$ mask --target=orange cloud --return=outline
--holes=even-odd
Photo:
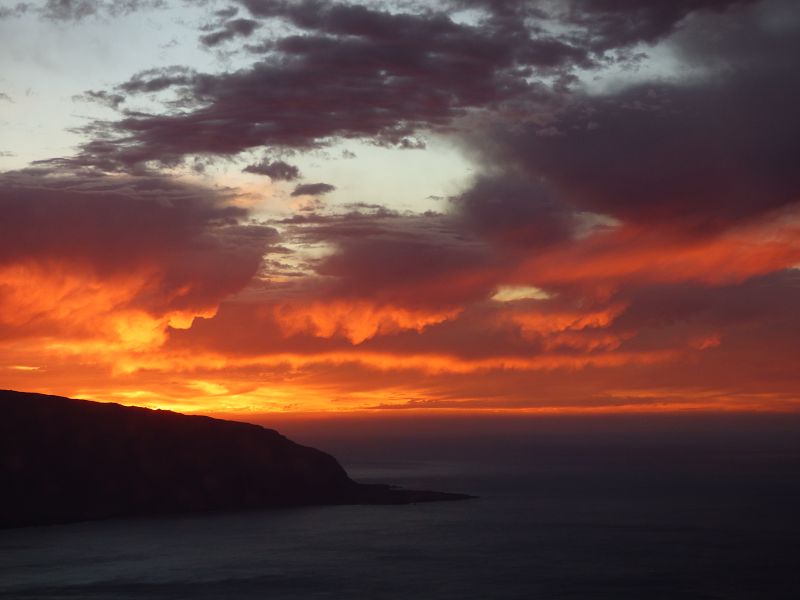
[[[516,325],[524,336],[531,337],[545,336],[568,331],[575,332],[591,329],[605,328],[612,324],[615,318],[625,311],[626,305],[622,303],[617,303],[607,308],[596,310],[552,310],[543,309],[539,310],[515,311],[503,315],[502,318],[511,322]]]
[[[161,313],[149,311],[140,306],[142,297],[147,295],[151,289],[159,287],[159,273],[154,269],[140,268],[129,273],[100,278],[86,270],[80,270],[56,263],[46,265],[18,263],[0,268],[0,325],[8,326],[19,336],[41,336],[50,339],[49,345],[76,343],[76,340],[92,341],[108,351],[115,349],[140,351],[157,349],[166,341],[168,327],[188,327],[195,316],[214,316],[215,306],[193,310],[173,310]],[[175,298],[185,292],[179,289],[171,293]]]
[[[476,410],[594,411],[653,410],[723,406],[757,406],[760,400],[733,390],[707,399],[678,394],[661,397],[597,395],[598,390],[619,389],[629,377],[675,379],[677,384],[725,373],[723,352],[741,369],[759,363],[749,355],[750,332],[734,337],[718,306],[708,310],[713,320],[675,314],[669,297],[635,295],[625,284],[680,286],[693,281],[704,296],[687,304],[703,303],[715,286],[747,287],[740,281],[800,262],[798,220],[788,214],[706,237],[681,236],[663,229],[646,230],[625,225],[572,241],[569,246],[554,245],[475,266],[446,262],[417,280],[410,270],[373,293],[367,286],[376,271],[369,270],[350,291],[335,285],[323,289],[315,275],[306,275],[300,285],[262,286],[252,278],[259,241],[248,254],[248,267],[229,279],[227,249],[249,235],[245,230],[229,229],[230,241],[187,243],[187,254],[178,261],[171,251],[110,269],[86,260],[60,260],[55,252],[32,259],[15,256],[0,265],[0,370],[8,386],[158,407],[207,412],[311,411],[360,410],[376,406],[471,407]],[[778,382],[774,398],[783,398],[792,383]],[[344,270],[326,275],[330,280],[348,281]],[[514,293],[494,294],[501,283]],[[250,282],[246,295],[230,298]],[[698,372],[686,376],[687,364]]]
[[[690,340],[690,346],[699,350],[703,350],[718,347],[721,343],[721,337],[717,332],[709,335],[695,337]]]
[[[593,234],[581,240],[566,243],[546,252],[541,252],[522,262],[515,273],[519,282],[543,286],[581,282],[626,281],[649,282],[679,282],[694,281],[714,285],[737,283],[754,276],[790,267],[800,262],[800,215],[797,209],[770,215],[760,220],[712,235],[691,236],[672,231],[626,225]]]
[[[590,352],[599,351],[610,351],[615,350],[620,347],[625,340],[636,335],[632,333],[621,335],[604,333],[599,335],[593,332],[588,333],[582,332],[564,332],[546,337],[543,341],[543,348],[548,351],[563,347]]]
[[[364,301],[335,300],[327,302],[313,302],[306,304],[282,304],[273,308],[272,312],[277,323],[285,336],[308,334],[323,338],[342,336],[356,345],[376,336],[411,330],[420,333],[426,328],[456,317],[461,311],[460,309],[438,310],[417,310],[388,305],[379,305]]]
[[[626,310],[628,304],[620,302],[598,309],[563,308],[550,302],[537,302],[528,308],[512,307],[499,313],[497,320],[500,325],[510,324],[519,331],[524,339],[539,341],[547,352],[560,348],[567,348],[589,352],[617,350],[624,341],[634,336],[635,332],[609,332],[601,331],[610,327],[616,318]]]
[[[249,356],[231,356],[222,354],[185,352],[175,353],[121,353],[114,358],[116,372],[128,374],[143,371],[193,372],[199,370],[221,370],[256,366],[269,367],[283,367],[298,371],[310,367],[325,365],[333,366],[356,365],[380,371],[416,371],[428,374],[466,374],[495,371],[579,370],[588,367],[616,367],[632,364],[652,364],[677,359],[680,355],[675,349],[643,352],[608,352],[600,354],[586,354],[550,353],[530,357],[520,356],[499,356],[471,359],[448,354],[423,353],[419,354],[406,354],[371,352],[324,352],[303,354],[289,353],[264,354]],[[91,348],[84,346],[64,346],[58,350],[83,354],[91,352]],[[95,360],[102,360],[102,356],[96,356]]]

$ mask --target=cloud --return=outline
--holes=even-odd
[[[307,304],[290,303],[277,305],[274,309],[274,318],[284,335],[310,334],[317,337],[328,338],[340,335],[354,344],[359,344],[378,335],[385,335],[407,330],[412,330],[421,333],[429,326],[439,324],[458,315],[459,309],[435,311],[379,305],[364,301],[344,299],[324,302],[317,301]]]
[[[278,181],[292,181],[300,177],[300,173],[298,168],[280,160],[270,161],[266,158],[261,161],[247,166],[243,170],[243,172],[268,176],[273,180]]]
[[[308,265],[322,284],[323,293],[329,296],[368,299],[383,305],[448,309],[459,306],[462,302],[487,297],[492,294],[498,275],[492,252],[481,240],[465,236],[452,217],[437,214],[403,215],[385,210],[372,212],[356,211],[330,215],[313,214],[284,221],[285,235],[290,242],[300,247],[326,244],[332,251]]]
[[[719,13],[737,5],[746,5],[752,0],[678,0],[667,3],[652,2],[647,0],[590,0],[586,2],[572,0],[562,4],[566,23],[584,28],[592,33],[591,46],[595,49],[611,49],[628,46],[641,42],[651,43],[663,38],[674,32],[691,13],[706,12]]]
[[[31,4],[24,2],[19,2],[12,7],[0,7],[0,19],[10,18],[15,17],[19,17],[27,13],[31,8]]]
[[[108,95],[171,92],[177,96],[165,104],[189,109],[153,114],[126,112],[120,120],[87,129],[87,133],[100,138],[83,146],[83,163],[128,170],[148,161],[172,165],[191,154],[231,155],[257,146],[306,149],[326,144],[337,138],[364,138],[378,144],[407,148],[424,148],[419,131],[447,129],[454,121],[478,111],[536,112],[560,100],[574,68],[592,69],[614,60],[604,55],[608,48],[623,49],[642,41],[652,42],[670,33],[694,11],[710,8],[720,10],[733,2],[678,2],[671,8],[657,9],[648,4],[595,2],[558,11],[538,6],[529,14],[544,23],[578,28],[575,34],[556,38],[530,19],[523,19],[504,2],[482,5],[488,16],[472,24],[453,21],[444,3],[439,9],[420,12],[391,12],[380,7],[312,1],[288,2],[249,0],[243,2],[254,19],[234,19],[203,38],[210,46],[235,37],[252,35],[259,23],[284,19],[303,34],[281,34],[253,52],[261,58],[250,67],[217,75],[170,69],[143,71]],[[552,89],[540,82],[544,77],[556,77]],[[598,41],[598,29],[602,29],[604,42]]]
[[[547,251],[524,258],[518,265],[515,277],[532,284],[545,287],[580,283],[618,286],[627,282],[640,284],[670,282],[697,281],[712,285],[720,285],[744,281],[752,277],[792,267],[800,261],[800,245],[798,241],[798,213],[796,209],[786,214],[769,215],[757,221],[718,232],[697,232],[627,226],[603,231],[582,239],[552,247]]]
[[[327,194],[335,190],[335,186],[325,183],[312,183],[308,184],[298,184],[290,195],[293,196],[311,195],[316,196]]]
[[[220,29],[201,36],[200,40],[203,45],[210,47],[216,46],[239,37],[250,37],[256,30],[260,24],[259,22],[251,19],[240,18],[226,21],[222,25]]]
[[[571,238],[579,226],[578,218],[570,208],[554,199],[546,188],[534,180],[504,174],[479,176],[465,192],[451,199],[451,209],[463,228],[502,246],[530,249]]]
[[[126,82],[118,86],[119,91],[128,94],[152,93],[161,91],[171,87],[181,85],[186,86],[192,83],[197,73],[190,68],[179,66],[166,67],[149,69],[137,73]]]
[[[131,341],[140,333],[148,340],[162,341],[166,324],[186,326],[193,315],[213,314],[220,301],[245,287],[259,270],[263,255],[277,239],[277,232],[269,227],[244,224],[247,212],[230,204],[223,193],[179,182],[163,176],[139,177],[112,177],[35,169],[0,174],[0,270],[3,274],[0,295],[5,325],[15,330],[13,336],[61,330],[64,336],[93,337],[95,324]]]
[[[238,8],[234,6],[230,6],[216,11],[215,11],[214,15],[224,19],[230,19],[235,16],[238,12]]]
[[[80,153],[0,177],[0,269],[4,287],[0,287],[0,359],[11,365],[37,365],[36,357],[56,357],[77,356],[130,382],[177,393],[164,377],[201,383],[182,394],[212,395],[241,387],[241,403],[265,401],[264,380],[282,402],[305,391],[318,408],[385,406],[505,408],[523,410],[654,410],[783,406],[800,384],[794,364],[800,255],[798,55],[796,8],[786,2],[592,0],[585,2],[524,2],[455,0],[432,7],[311,1],[243,0],[251,25],[207,31],[209,46],[227,40],[243,67],[211,74],[180,66],[145,69],[114,88],[88,94],[120,111],[117,120],[92,123]],[[438,212],[406,213],[381,204],[381,196],[339,209],[308,203],[266,225],[253,223],[227,192],[181,183],[170,169],[186,159],[226,159],[257,147],[264,158],[243,170],[285,182],[300,178],[298,167],[267,157],[295,155],[347,138],[410,149],[427,137],[454,140],[473,163],[474,173]],[[330,183],[297,184],[291,195],[320,195],[334,190]],[[151,112],[130,108],[143,95]],[[594,77],[607,77],[614,85],[596,86]],[[229,25],[234,13],[218,15]]]
[[[534,180],[545,181],[553,197],[580,210],[609,215],[625,221],[657,225],[675,221],[688,230],[726,227],[744,219],[796,202],[800,178],[790,159],[800,150],[795,133],[800,129],[800,118],[792,103],[800,94],[800,49],[795,22],[777,30],[753,7],[721,16],[698,15],[687,21],[668,43],[670,48],[698,71],[697,76],[633,85],[601,95],[575,94],[545,127],[534,124],[497,129],[494,139],[471,140],[472,147],[485,150],[484,160],[504,170],[523,170]]]
[[[164,0],[46,0],[43,5],[35,7],[44,19],[56,21],[79,21],[88,17],[99,15],[106,15],[115,16],[127,14],[141,10],[164,7]],[[35,6],[31,3],[26,4],[29,8]]]
[[[255,52],[261,58],[249,68],[220,74],[176,73],[170,70],[142,72],[112,92],[130,94],[169,90],[178,95],[166,105],[181,105],[189,110],[159,114],[125,113],[120,120],[104,124],[102,135],[115,144],[85,144],[84,161],[126,169],[147,161],[174,163],[189,154],[231,155],[258,146],[306,149],[323,145],[336,138],[364,138],[378,144],[419,149],[423,143],[414,135],[420,130],[441,129],[473,110],[487,109],[537,91],[540,85],[526,81],[531,68],[548,72],[568,68],[577,60],[574,47],[539,33],[535,42],[527,35],[508,36],[503,27],[490,22],[474,25],[456,23],[445,13],[395,13],[365,6],[319,2],[246,4],[256,19],[284,19],[304,33],[279,36]]]

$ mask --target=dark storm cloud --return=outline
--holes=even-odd
[[[548,126],[532,125],[497,130],[495,138],[484,135],[469,142],[496,170],[527,173],[531,179],[543,182],[555,198],[578,209],[610,215],[623,220],[662,226],[676,221],[692,227],[719,229],[748,217],[798,201],[800,178],[795,156],[800,155],[800,116],[795,107],[800,103],[800,23],[788,20],[777,28],[764,14],[748,8],[723,16],[698,15],[672,38],[673,50],[699,73],[684,80],[634,85],[603,95],[574,95]]]
[[[526,103],[543,95],[542,85],[527,80],[533,69],[546,73],[558,72],[589,59],[583,51],[544,33],[510,35],[505,29],[489,23],[471,25],[453,22],[446,13],[429,11],[422,14],[394,13],[364,6],[307,2],[299,3],[249,3],[252,14],[259,18],[283,18],[305,32],[283,36],[265,45],[266,56],[251,67],[236,72],[211,75],[171,69],[141,73],[118,87],[115,93],[131,94],[173,91],[179,98],[166,104],[190,109],[159,114],[126,113],[121,120],[106,124],[105,135],[115,140],[114,146],[84,147],[85,161],[127,169],[148,160],[173,164],[187,154],[231,155],[258,146],[306,148],[322,145],[335,138],[366,138],[378,144],[409,148],[423,147],[424,143],[413,134],[421,130],[448,128],[454,119],[471,111],[498,108],[515,98]]]
[[[584,27],[590,34],[590,46],[595,49],[612,49],[640,42],[653,42],[670,34],[690,14],[697,11],[723,11],[732,6],[748,4],[753,0],[672,0],[668,2],[660,2],[656,0],[590,0],[567,2],[565,22]]]
[[[333,185],[325,183],[311,183],[307,184],[301,184],[296,186],[290,196],[312,195],[317,196],[329,193],[337,189]]]
[[[693,219],[722,224],[797,200],[800,175],[792,158],[800,153],[796,132],[800,131],[800,120],[789,104],[785,86],[773,80],[754,80],[721,85],[713,82],[708,89],[646,86],[628,90],[609,99],[592,99],[561,114],[557,123],[558,133],[509,134],[500,145],[509,163],[515,164],[548,181],[562,199],[583,209],[638,221],[658,222],[667,219]]]
[[[500,24],[508,30],[520,29],[525,19],[541,22],[548,20],[569,27],[569,33],[562,34],[587,53],[626,48],[641,42],[652,43],[672,33],[687,16],[696,11],[712,11],[721,12],[732,6],[746,4],[758,0],[673,0],[666,2],[655,0],[560,0],[556,2],[549,0],[534,0],[526,3],[513,0],[452,0],[448,3],[454,8],[471,8],[485,11],[490,21]]]
[[[523,249],[530,249],[566,239],[571,236],[577,225],[575,215],[568,207],[554,199],[548,190],[536,181],[513,175],[504,174],[497,176],[486,175],[479,177],[467,191],[451,200],[451,207],[458,222],[464,229],[487,239],[500,246]]]
[[[173,166],[189,154],[230,155],[259,145],[310,148],[340,137],[366,137],[374,142],[408,146],[421,128],[452,132],[457,118],[468,115],[472,132],[464,138],[484,171],[451,205],[452,228],[491,243],[501,255],[571,240],[581,225],[581,213],[609,214],[622,222],[660,226],[686,222],[698,232],[716,231],[749,216],[793,202],[800,182],[793,158],[798,155],[798,45],[797,24],[788,20],[777,29],[747,2],[700,1],[665,3],[619,0],[564,3],[455,2],[417,13],[389,11],[380,7],[310,1],[294,2],[247,0],[243,3],[255,19],[282,19],[304,32],[275,39],[270,53],[253,66],[233,73],[202,74],[180,67],[153,69],[138,74],[101,99],[114,105],[122,95],[176,93],[164,114],[125,113],[120,121],[93,124],[93,138],[69,164],[135,171],[150,160]],[[628,86],[596,95],[536,84],[536,74],[565,74],[573,66],[609,65],[603,50],[668,38],[671,51],[698,72],[679,79]],[[279,161],[263,161],[244,170],[286,180],[296,179],[297,169]],[[443,8],[481,7],[484,13],[470,24],[454,20]],[[545,32],[545,21],[573,27],[558,39]],[[292,195],[325,193],[324,183],[299,185]],[[773,2],[764,4],[767,14],[783,5]],[[537,101],[548,105],[546,114],[536,112]]]
[[[506,3],[484,3],[486,14],[474,23],[455,22],[447,11],[459,5],[444,3],[419,13],[390,11],[381,6],[316,1],[290,2],[243,0],[252,16],[262,22],[281,18],[303,33],[288,33],[262,44],[263,58],[252,66],[233,73],[203,74],[180,68],[156,69],[140,73],[108,94],[175,93],[162,114],[124,112],[121,120],[102,124],[102,144],[86,143],[81,162],[128,170],[150,161],[173,165],[189,154],[230,155],[259,146],[308,149],[338,138],[366,138],[377,144],[408,148],[424,148],[424,142],[415,134],[427,130],[449,131],[456,119],[484,110],[535,118],[537,109],[561,104],[575,80],[571,70],[609,64],[608,48],[623,50],[637,42],[652,41],[673,31],[693,10],[722,9],[732,2],[678,2],[667,9],[656,3],[614,2],[575,3],[556,11],[549,3],[518,8]],[[234,19],[203,38],[207,45],[252,34],[259,22],[252,19]],[[559,37],[550,32],[553,25],[575,29]],[[552,89],[539,82],[540,77],[553,77]],[[87,135],[98,136],[96,126],[87,128]]]
[[[292,181],[300,177],[300,173],[298,168],[280,160],[270,161],[266,158],[261,161],[247,166],[243,170],[243,172],[268,176],[273,180],[280,181]]]

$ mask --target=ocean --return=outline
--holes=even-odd
[[[134,518],[0,531],[0,598],[71,599],[318,599],[340,598],[418,600],[433,599],[759,599],[800,599],[800,438],[792,428],[752,433],[738,430],[688,433],[558,432],[544,436],[531,432],[434,434],[420,436],[315,434],[299,440],[333,452],[356,480],[479,495],[474,500],[398,506],[338,506],[237,513]]]

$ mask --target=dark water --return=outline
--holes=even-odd
[[[512,436],[343,441],[331,439],[321,446],[335,452],[356,479],[396,483],[410,487],[479,493],[479,500],[391,507],[325,507],[255,513],[132,519],[0,532],[0,598],[181,599],[389,598],[394,599],[649,599],[653,598],[800,599],[800,440],[786,435],[743,439],[740,435],[661,442],[644,436],[615,440],[557,436],[544,440],[518,433]]]

